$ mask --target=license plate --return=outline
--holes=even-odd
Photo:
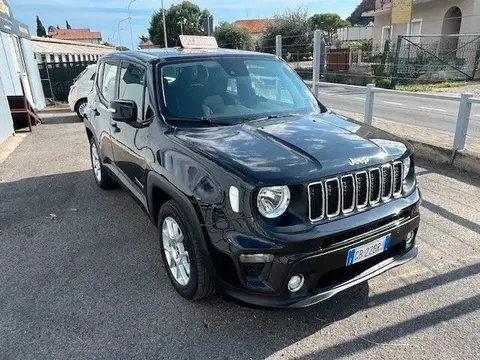
[[[385,251],[389,248],[391,235],[390,234],[369,243],[349,250],[346,262],[346,266],[352,265],[368,259]]]

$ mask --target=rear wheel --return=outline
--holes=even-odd
[[[87,99],[80,99],[75,106],[75,110],[78,116],[83,120],[87,106]]]
[[[98,186],[103,189],[109,189],[115,187],[115,182],[111,176],[108,173],[104,167],[101,160],[97,145],[93,136],[90,136],[90,151],[92,168],[95,180]]]
[[[210,296],[214,291],[214,286],[207,269],[197,240],[193,232],[193,225],[192,221],[177,202],[170,200],[163,205],[160,210],[158,220],[158,226],[160,234],[160,245],[162,252],[162,256],[170,281],[177,292],[186,299],[197,300]]]

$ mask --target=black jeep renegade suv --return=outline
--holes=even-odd
[[[158,226],[161,252],[170,279],[175,289],[186,299],[201,299],[217,289],[245,302],[272,307],[304,307],[321,301],[339,292],[413,259],[417,253],[415,239],[419,223],[420,194],[416,183],[412,147],[401,139],[372,127],[334,114],[318,102],[303,82],[285,62],[272,55],[220,49],[178,49],[115,53],[104,57],[99,63],[98,73],[86,113],[85,124],[90,144],[92,165],[96,182],[103,190],[117,182],[128,190]]]

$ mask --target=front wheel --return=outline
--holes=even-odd
[[[90,139],[90,151],[92,168],[95,180],[98,186],[103,189],[109,189],[114,187],[115,182],[108,173],[104,167],[102,163],[99,151],[97,145],[93,136]]]
[[[158,226],[160,234],[160,245],[162,252],[162,257],[170,280],[174,288],[182,297],[192,300],[198,300],[210,296],[214,291],[213,283],[207,270],[204,261],[198,242],[192,230],[193,226],[192,221],[177,202],[170,200],[163,205],[160,210],[158,220]]]

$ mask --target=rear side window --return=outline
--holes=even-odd
[[[116,76],[118,68],[118,64],[113,64],[105,63],[104,65],[101,86],[101,92],[102,96],[105,100],[109,102],[115,99],[115,86]]]
[[[119,100],[132,100],[136,102],[138,110],[138,115],[141,120],[144,107],[145,76],[146,70],[140,66],[130,63],[123,62],[121,68],[120,72],[119,89]]]

